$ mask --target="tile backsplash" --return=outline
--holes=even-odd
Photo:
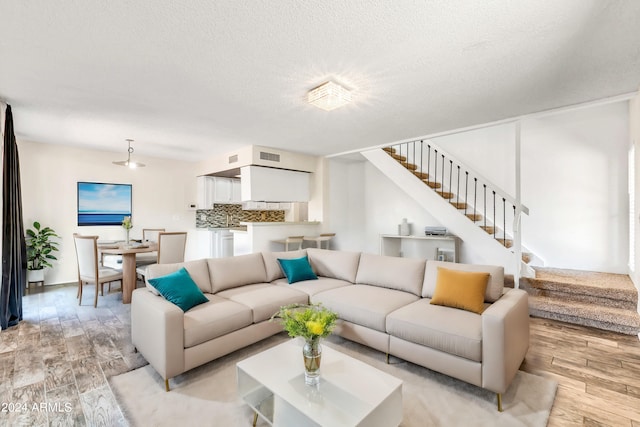
[[[239,226],[241,222],[283,222],[285,218],[285,210],[242,210],[242,205],[238,204],[214,204],[213,209],[200,209],[196,211],[196,228],[223,227],[232,227]]]

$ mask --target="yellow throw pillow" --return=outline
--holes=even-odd
[[[429,304],[446,306],[465,310],[481,314],[484,309],[484,297],[490,274],[486,272],[471,272],[454,270],[438,267],[437,279],[434,294]]]

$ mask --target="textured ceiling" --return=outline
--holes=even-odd
[[[255,144],[321,155],[332,154],[636,91],[640,85],[640,1],[575,0],[365,1],[141,0],[39,0],[17,1],[1,0],[0,5],[0,98],[13,106],[17,138],[124,152],[127,138],[135,139],[135,153],[152,156],[197,160],[247,145]],[[328,113],[305,103],[305,92],[332,77],[353,90],[355,103]]]

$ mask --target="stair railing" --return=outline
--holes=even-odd
[[[391,145],[384,148],[396,150],[396,159],[408,169],[414,168],[413,173],[435,191],[445,198],[452,201],[455,196],[455,204],[458,209],[473,222],[482,224],[483,229],[506,247],[508,242],[511,238],[516,245],[522,239],[516,239],[516,235],[520,232],[520,213],[529,214],[528,208],[520,203],[512,196],[471,168],[463,163],[431,141],[415,140]],[[460,187],[464,186],[464,198],[461,194]],[[470,190],[473,194],[473,202],[469,198]],[[473,182],[471,190],[469,181],[470,176]],[[482,192],[478,201],[479,185]],[[461,181],[461,172],[463,172],[464,182]],[[520,253],[522,248],[517,248],[516,253]],[[426,173],[426,178],[421,177],[422,173]],[[490,197],[489,204],[486,197]],[[456,168],[456,174],[452,173]]]

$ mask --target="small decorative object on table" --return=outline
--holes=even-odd
[[[334,329],[338,314],[330,310],[325,308],[320,304],[313,304],[309,305],[301,304],[294,304],[281,307],[279,311],[274,314],[271,319],[279,318],[284,328],[288,333],[290,337],[302,337],[306,340],[303,349],[303,357],[305,369],[305,383],[309,385],[314,385],[319,384],[320,367],[322,348],[320,344],[320,339],[328,336]]]
[[[125,216],[122,222],[122,227],[125,229],[126,235],[125,245],[129,246],[130,242],[129,234],[131,227],[132,229],[131,217],[129,216]]]

